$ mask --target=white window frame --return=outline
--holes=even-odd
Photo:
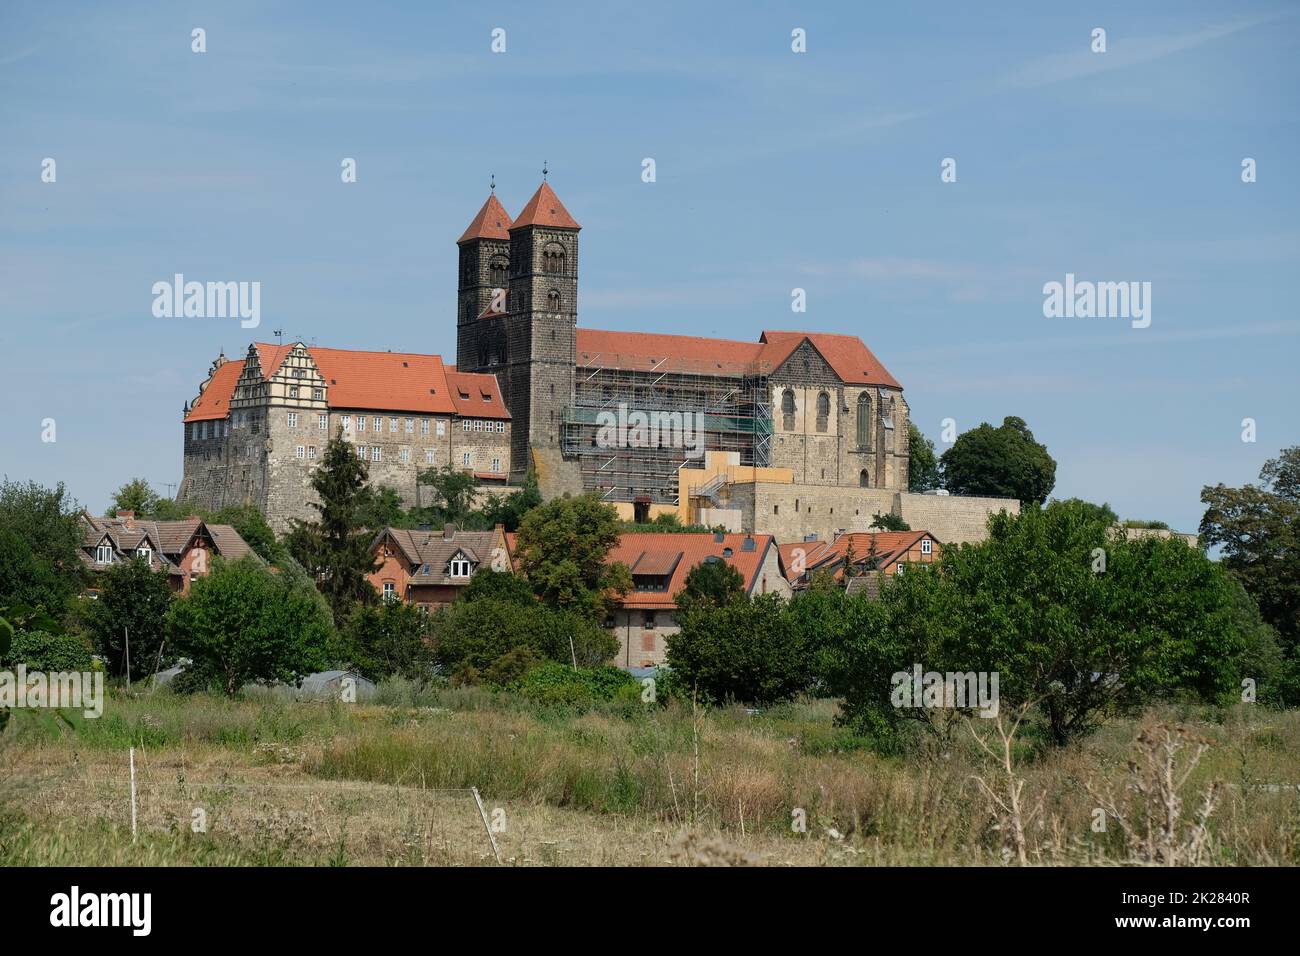
[[[472,467],[472,459],[471,452],[465,450],[462,457],[462,467]]]
[[[295,458],[300,459],[305,459],[306,455],[306,451],[305,446],[295,446]]]
[[[411,418],[407,418],[405,421],[405,434],[413,434],[414,432],[415,420]]]
[[[436,433],[437,437],[445,437],[445,430],[446,422],[442,420],[438,420],[436,423]]]
[[[466,578],[472,576],[472,566],[470,560],[463,558],[456,558],[451,561],[449,565],[449,576],[453,578]]]
[[[408,463],[410,458],[409,453],[409,448],[405,447],[400,448],[400,461],[403,463]]]
[[[932,555],[932,543],[930,539],[926,538],[921,540],[921,553],[924,555]]]
[[[423,436],[428,436],[430,431],[429,426],[429,419],[421,419],[420,424],[420,434]]]
[[[431,449],[425,449],[424,459],[426,464],[434,464],[434,451]]]
[[[307,450],[307,457],[309,460],[313,460],[317,457],[315,452],[317,451],[316,446],[309,446]]]
[[[323,413],[318,415],[318,426],[319,430],[327,430],[328,424],[328,415]]]

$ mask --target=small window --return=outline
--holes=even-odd
[[[404,447],[400,449],[399,457],[401,462],[405,463],[409,462],[409,449]]]
[[[415,420],[409,418],[405,420],[405,432],[408,434],[414,434]]]
[[[298,398],[298,386],[294,386],[289,386],[288,392],[290,398]]]
[[[151,558],[151,549],[147,544],[142,544],[136,551],[136,555],[144,559],[148,563]]]
[[[341,419],[342,428],[346,431],[351,429],[351,416],[343,415]]]
[[[100,544],[97,549],[96,556],[97,563],[104,564],[112,563],[113,554],[111,545],[105,544]]]
[[[316,446],[309,446],[307,450],[307,457],[309,460],[313,460],[318,456],[316,455],[317,451]]]
[[[425,419],[421,419],[420,424],[420,434],[423,436],[429,436],[429,420]]]
[[[381,449],[378,445],[371,448],[371,459],[373,462],[377,462],[381,461]]]
[[[465,451],[462,457],[462,462],[464,467],[471,467],[471,452]]]
[[[318,426],[319,430],[326,430],[328,423],[328,414],[319,414],[318,419]]]
[[[471,574],[471,564],[467,559],[459,558],[450,562],[449,571],[449,576],[455,578],[469,577]]]
[[[445,437],[445,428],[446,422],[441,420],[436,422],[436,433],[437,437]]]
[[[500,458],[492,458],[491,463],[491,471],[494,473],[499,473],[501,469]]]
[[[504,433],[505,429],[505,421],[498,421],[497,424],[496,431],[499,433]]]
[[[479,432],[483,430],[483,420],[474,420],[474,431]]]
[[[313,400],[323,400],[324,396],[323,389],[319,388],[313,388],[312,392],[312,396]]]
[[[904,572],[904,565],[901,561],[896,567],[896,571],[895,572],[896,576],[902,576]]]
[[[643,630],[654,630],[656,626],[656,611],[645,611],[643,617]]]
[[[299,459],[305,459],[306,455],[306,451],[305,446],[296,446],[295,451],[295,457]]]
[[[932,554],[932,543],[930,539],[926,538],[921,540],[921,553],[924,555],[928,555]]]
[[[383,582],[383,599],[387,602],[394,602],[397,598],[395,583],[390,581]]]
[[[432,449],[426,449],[424,455],[424,460],[426,464],[434,464],[434,453]]]
[[[357,416],[357,427],[359,432],[366,430],[366,416]]]
[[[471,421],[467,419],[462,421],[462,429],[465,433],[471,431],[472,425]]]

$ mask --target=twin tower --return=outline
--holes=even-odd
[[[496,374],[512,418],[511,481],[521,478],[532,462],[530,449],[559,451],[562,415],[573,399],[575,371],[579,224],[573,219],[545,180],[513,222],[493,192],[458,241],[459,252],[457,370]]]

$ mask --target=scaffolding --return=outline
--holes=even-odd
[[[574,403],[562,410],[561,441],[564,456],[577,459],[585,491],[596,491],[605,501],[641,504],[678,504],[678,472],[682,467],[703,468],[705,451],[738,452],[741,465],[770,466],[772,443],[772,410],[768,384],[771,363],[699,361],[690,359],[598,354],[589,356],[576,369]],[[636,421],[649,423],[648,431],[637,433]]]

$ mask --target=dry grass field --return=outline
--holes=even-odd
[[[1244,706],[1228,711],[1169,707],[1106,723],[1100,731],[1065,751],[1040,753],[1023,739],[1013,743],[1011,768],[978,747],[968,728],[904,757],[881,757],[834,723],[832,701],[802,701],[761,712],[609,705],[587,710],[544,706],[475,689],[425,690],[397,684],[370,705],[303,703],[259,696],[244,700],[115,693],[99,721],[19,712],[0,742],[0,865],[498,865],[484,822],[487,815],[502,865],[1037,865],[1185,863],[1247,865],[1300,863],[1300,715]],[[136,746],[138,837],[132,841],[128,748]],[[974,730],[990,735],[991,722],[975,721]],[[469,787],[482,794],[482,816]]]

